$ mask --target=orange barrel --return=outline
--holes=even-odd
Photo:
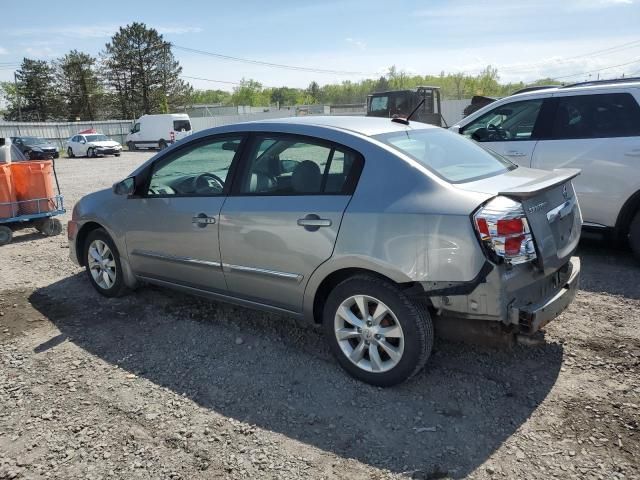
[[[0,218],[8,218],[18,216],[17,206],[15,203],[12,205],[8,205],[8,203],[16,202],[16,195],[12,180],[11,164],[7,163],[0,163]]]
[[[54,197],[53,180],[53,162],[50,160],[42,161],[24,161],[11,163],[12,177],[17,199],[19,202],[19,210],[21,215],[47,212],[55,209],[55,204],[51,197]]]

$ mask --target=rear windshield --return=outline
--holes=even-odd
[[[173,123],[174,127],[174,131],[190,131],[191,129],[190,121],[188,120],[174,120]]]
[[[394,132],[373,136],[378,140],[409,156],[444,179],[452,183],[459,183],[468,182],[503,173],[518,167],[508,160],[484,148],[460,135],[444,129],[433,128],[433,129],[410,130],[402,132]]]

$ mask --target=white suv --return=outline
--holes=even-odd
[[[566,168],[579,168],[583,172],[574,181],[586,227],[613,233],[615,240],[628,239],[635,256],[640,258],[640,78],[611,81],[588,82],[561,87],[543,87],[503,98],[477,111],[455,124],[451,129],[479,142],[522,166],[545,169]]]

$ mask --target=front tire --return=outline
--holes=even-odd
[[[630,225],[628,241],[632,251],[636,259],[640,262],[640,210],[637,211]]]
[[[434,338],[432,321],[426,308],[410,299],[398,286],[389,281],[368,275],[359,275],[350,278],[337,285],[330,294],[324,308],[323,328],[331,350],[342,367],[356,379],[378,386],[389,387],[405,381],[421,370],[430,355]]]
[[[90,282],[99,293],[107,297],[115,297],[120,296],[126,291],[126,287],[124,283],[119,253],[112,239],[104,229],[100,228],[90,232],[85,242],[84,251],[85,268]]]
[[[163,139],[162,138],[159,142],[159,149],[162,150],[166,149],[168,146],[167,142]]]
[[[127,141],[127,147],[129,151],[135,151],[136,149],[136,147],[133,141],[129,141],[128,143]]]
[[[68,159],[69,158],[74,158],[75,156],[72,147],[68,147],[67,152]]]
[[[91,147],[87,149],[87,153],[86,154],[87,158],[92,158],[96,156],[95,154],[95,150]]]

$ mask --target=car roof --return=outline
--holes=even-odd
[[[326,127],[358,133],[367,136],[371,136],[385,133],[396,132],[401,132],[409,130],[439,128],[439,127],[418,122],[409,122],[409,125],[405,125],[387,118],[356,116],[304,116],[300,117],[291,117],[276,119],[263,120],[252,122],[247,122],[247,124],[263,124],[268,126],[289,125],[310,125],[322,127]]]
[[[591,83],[587,82],[583,84],[579,84],[564,86],[560,85],[556,87],[547,87],[515,94],[503,98],[516,98],[534,96],[557,92],[568,93],[574,92],[578,93],[582,93],[604,89],[618,89],[623,90],[631,88],[640,88],[640,80],[636,81],[621,82],[620,80],[611,80],[610,82],[604,81],[600,81]]]

